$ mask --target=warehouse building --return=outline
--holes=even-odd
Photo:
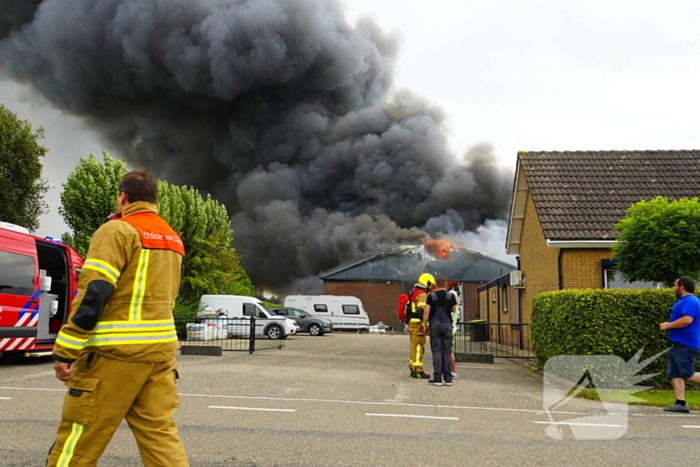
[[[323,293],[330,295],[348,295],[360,298],[370,318],[370,324],[375,325],[380,322],[399,330],[403,329],[398,320],[396,308],[398,297],[401,293],[409,293],[420,274],[427,272],[436,278],[445,277],[448,281],[457,283],[459,292],[463,298],[463,307],[460,307],[460,319],[465,320],[476,319],[478,307],[477,288],[483,284],[515,269],[515,265],[487,256],[475,251],[458,247],[445,240],[427,241],[424,245],[410,245],[376,255],[346,266],[342,267],[320,276],[323,281]]]

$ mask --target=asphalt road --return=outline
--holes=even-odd
[[[424,380],[411,379],[407,368],[408,336],[337,333],[321,337],[295,336],[288,339],[285,348],[253,353],[225,352],[224,357],[179,356],[181,405],[175,417],[192,466],[280,467],[349,466],[522,466],[661,465],[695,464],[700,448],[700,412],[687,415],[664,414],[659,408],[629,406],[628,416],[610,416],[598,402],[573,400],[549,415],[543,411],[543,377],[529,371],[522,362],[497,359],[495,365],[458,363],[458,376],[453,387],[432,387]],[[54,377],[50,359],[0,362],[0,466],[44,466],[46,453],[54,439],[64,393],[63,384]],[[142,466],[129,428],[123,423],[100,461],[99,466]],[[552,439],[546,430],[561,429],[562,440]],[[582,440],[582,433],[604,439]],[[429,352],[426,356],[427,372],[431,369]],[[569,423],[574,418],[581,421],[576,426]]]

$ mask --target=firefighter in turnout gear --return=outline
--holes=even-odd
[[[434,277],[428,273],[424,273],[419,278],[410,294],[410,309],[407,313],[407,325],[410,337],[410,354],[409,365],[411,378],[429,379],[430,375],[424,372],[423,361],[424,350],[426,341],[422,322],[423,316],[423,310],[426,304],[427,295],[435,283]]]
[[[56,440],[49,454],[47,466],[75,467],[95,465],[124,418],[134,434],[144,467],[187,467],[188,462],[173,419],[174,412],[179,403],[176,387],[175,355],[178,345],[172,312],[180,283],[182,258],[185,253],[182,241],[172,228],[156,213],[157,182],[146,169],[127,173],[121,180],[117,202],[121,212],[94,232],[81,274],[71,316],[59,332],[53,354],[56,376],[68,386]]]

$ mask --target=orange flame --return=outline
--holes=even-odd
[[[450,249],[459,249],[459,246],[456,245],[445,239],[439,240],[425,240],[423,241],[426,248],[432,255],[439,259],[446,260],[450,258]]]

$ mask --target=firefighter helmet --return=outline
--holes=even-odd
[[[430,274],[428,273],[424,273],[418,278],[418,282],[423,285],[426,289],[430,289],[431,286],[436,282],[434,277]]]

